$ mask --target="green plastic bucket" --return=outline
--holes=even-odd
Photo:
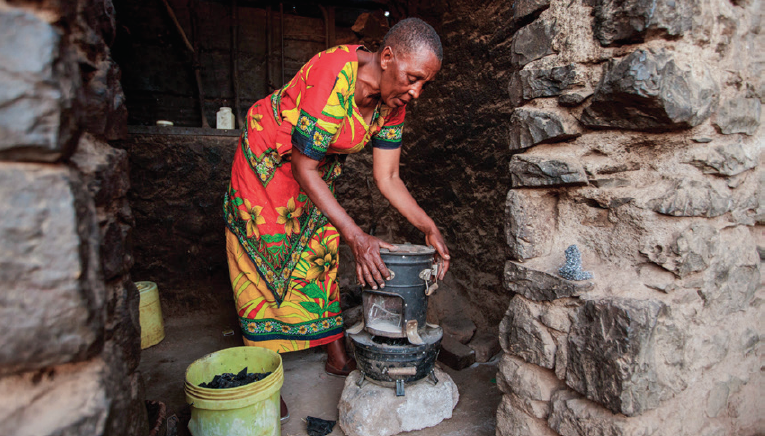
[[[156,283],[149,281],[140,281],[135,283],[140,295],[139,311],[139,323],[141,327],[141,349],[145,349],[157,344],[165,338],[164,325],[161,309],[158,289]]]
[[[280,390],[283,383],[283,372],[281,355],[264,348],[247,346],[226,349],[207,355],[191,364],[186,370],[185,389],[187,403],[191,405],[191,417],[188,427],[193,436],[279,436],[281,432],[280,419]],[[273,372],[261,381],[234,388],[222,389],[203,388],[198,385],[203,382],[210,382],[215,375],[225,373],[238,373],[246,366],[249,372]]]

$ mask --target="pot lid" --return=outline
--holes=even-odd
[[[381,254],[400,254],[404,255],[408,254],[419,255],[435,254],[436,250],[432,247],[427,246],[423,245],[418,245],[406,243],[407,244],[394,244],[397,250],[393,251],[386,248],[381,248],[380,251]]]

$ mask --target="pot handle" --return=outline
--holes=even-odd
[[[400,367],[396,368],[387,368],[387,373],[391,378],[398,377],[408,376],[412,376],[416,375],[417,369],[416,367]]]
[[[431,296],[438,288],[438,284],[435,282],[432,284],[426,289],[425,294],[427,296]]]
[[[426,282],[426,286],[425,295],[430,297],[438,288],[437,280],[438,274],[438,270],[439,266],[438,263],[433,263],[431,268],[420,271],[419,278]],[[433,283],[429,284],[430,278],[433,278]]]

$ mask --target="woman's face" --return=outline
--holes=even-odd
[[[434,79],[441,66],[436,56],[431,50],[425,49],[412,53],[400,52],[396,53],[389,47],[384,48],[381,58],[381,64],[383,71],[380,85],[381,99],[383,103],[392,108],[401,107],[420,96],[426,84]]]

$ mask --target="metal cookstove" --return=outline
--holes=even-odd
[[[434,372],[434,365],[439,352],[443,332],[440,326],[426,323],[427,297],[437,289],[438,264],[434,262],[435,249],[425,246],[405,244],[398,245],[395,251],[381,249],[380,255],[393,276],[382,289],[364,288],[362,292],[363,321],[347,331],[354,345],[357,366],[362,375],[358,383],[360,387],[366,378],[376,384],[388,387],[395,387],[397,396],[405,396],[404,383],[411,383],[429,376],[434,383],[438,382]]]

